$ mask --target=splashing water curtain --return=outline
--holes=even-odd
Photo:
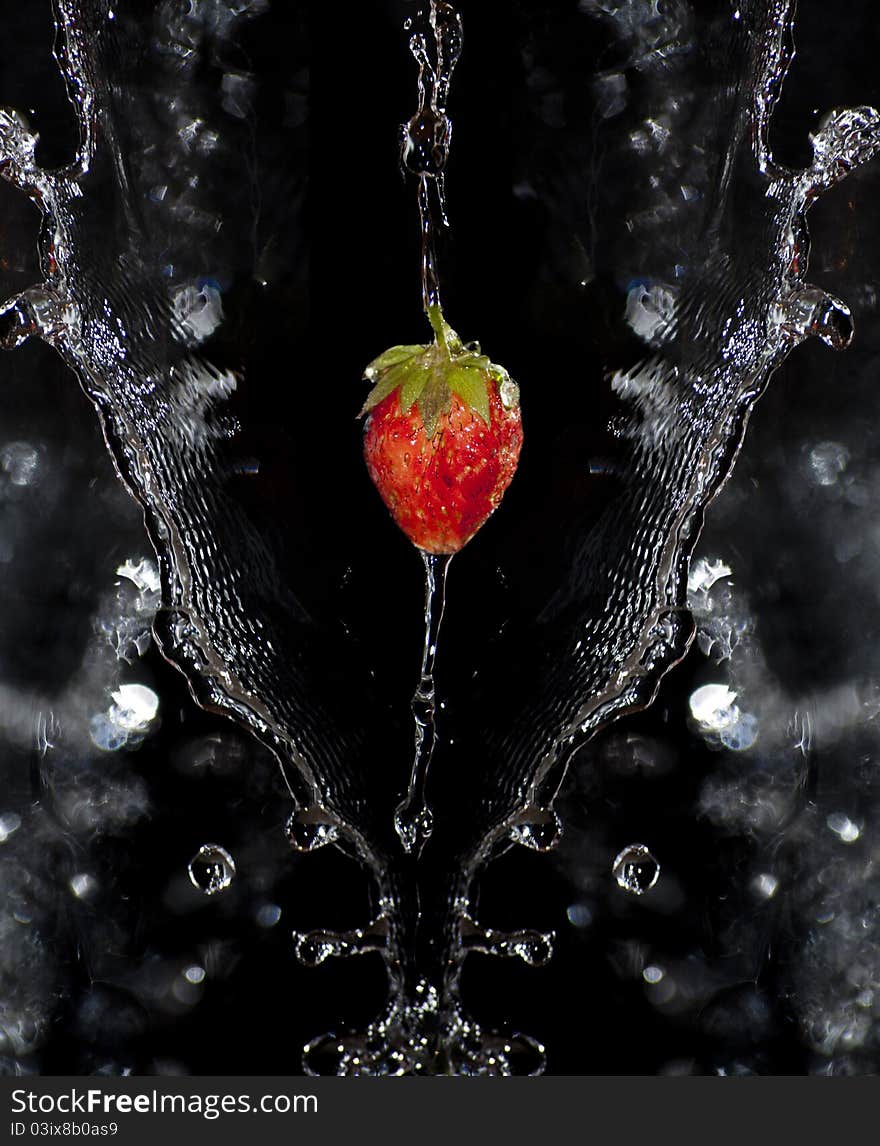
[[[58,60],[80,128],[74,162],[52,172],[36,165],[36,138],[16,110],[0,111],[0,175],[31,198],[41,212],[41,280],[0,307],[3,346],[12,349],[34,335],[59,350],[94,408],[118,474],[140,505],[159,565],[163,601],[153,627],[163,655],[182,672],[198,704],[245,727],[277,758],[294,807],[284,810],[290,846],[304,854],[329,845],[356,859],[374,882],[374,916],[357,928],[293,933],[294,952],[305,965],[372,952],[382,959],[388,982],[387,1004],[367,1029],[319,1035],[304,1049],[306,1070],[342,1074],[508,1074],[543,1070],[542,1045],[523,1034],[486,1030],[469,1016],[461,992],[462,967],[472,951],[540,966],[552,955],[551,936],[534,930],[499,931],[476,919],[477,879],[512,843],[541,853],[555,848],[560,832],[553,803],[574,753],[615,718],[651,704],[663,675],[685,655],[694,632],[686,610],[688,566],[708,505],[731,471],[751,412],[773,372],[797,344],[812,336],[842,350],[853,335],[848,307],[805,279],[810,254],[805,212],[818,196],[880,151],[880,116],[870,107],[831,111],[812,136],[812,159],[802,171],[783,167],[769,151],[769,120],[791,57],[792,4],[787,0],[743,0],[734,14],[721,4],[698,30],[705,52],[681,50],[675,12],[651,10],[650,42],[678,45],[663,55],[663,84],[678,84],[695,138],[684,139],[686,158],[705,156],[700,194],[687,198],[688,219],[673,234],[678,280],[643,329],[642,345],[606,381],[585,379],[578,360],[567,364],[579,387],[594,384],[613,413],[618,484],[592,520],[573,526],[550,599],[473,654],[480,676],[443,684],[463,728],[453,748],[436,734],[433,673],[450,556],[487,520],[468,521],[457,544],[419,545],[425,570],[425,635],[420,680],[412,705],[415,744],[406,796],[381,789],[388,774],[387,696],[355,641],[313,618],[280,545],[235,482],[255,467],[245,459],[236,394],[253,380],[215,364],[179,312],[164,267],[200,244],[221,254],[237,227],[206,226],[198,211],[169,216],[146,176],[118,161],[125,147],[149,158],[154,140],[131,134],[124,68],[143,59],[136,13],[110,19],[99,0],[55,0]],[[461,49],[461,22],[452,5],[435,2],[409,39],[419,70],[419,109],[402,134],[402,165],[418,179],[423,304],[436,338],[430,346],[395,347],[372,364],[369,428],[418,407],[425,422],[413,435],[424,447],[450,402],[476,438],[519,416],[515,386],[500,367],[462,345],[441,316],[435,239],[446,220],[443,178],[451,130],[446,110],[450,79]],[[607,863],[607,887],[631,905],[658,894],[672,866],[648,833]],[[193,884],[224,905],[247,883],[246,858],[225,835],[198,853],[187,850]],[[633,218],[647,244],[665,250],[668,217],[648,211],[619,219],[611,193],[603,202],[605,230],[626,235]],[[220,185],[229,219],[238,211],[231,155],[247,134],[230,119],[231,141],[208,141],[229,163]],[[712,123],[696,115],[692,68],[699,58]],[[493,493],[513,476],[520,437],[514,438],[504,473],[493,473]],[[639,70],[633,99],[651,95],[650,72]],[[190,158],[189,140],[171,130],[169,147]],[[844,838],[859,830],[841,817],[833,829]],[[647,179],[632,179],[633,195],[653,193]],[[482,680],[504,681],[486,704]],[[604,4],[582,18],[611,19]],[[392,477],[397,456],[380,459]],[[672,117],[669,138],[684,130]],[[235,874],[234,890],[216,895]],[[181,181],[195,195],[202,183]]]

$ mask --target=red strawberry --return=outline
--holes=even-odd
[[[364,449],[368,472],[395,521],[416,547],[431,554],[453,554],[463,547],[496,509],[515,472],[523,437],[517,388],[503,368],[493,364],[476,349],[466,349],[437,310],[429,315],[438,338],[429,345],[394,346],[368,365],[364,376],[375,384],[361,412],[370,414],[365,430]]]

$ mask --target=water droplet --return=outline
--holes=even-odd
[[[332,1034],[325,1034],[312,1039],[303,1049],[303,1066],[306,1074],[315,1077],[337,1076],[344,1061],[345,1049],[338,1037]]]
[[[298,960],[306,966],[315,967],[321,964],[331,957],[338,953],[338,945],[329,937],[319,932],[295,934],[295,953]]]
[[[817,287],[806,286],[794,292],[778,305],[771,314],[771,325],[777,327],[793,341],[800,341],[810,336],[817,336],[834,350],[843,350],[851,343],[854,331],[852,316],[849,308],[845,303]]]
[[[394,822],[395,830],[406,852],[410,854],[418,851],[431,835],[433,831],[433,814],[428,806],[413,802],[419,797],[409,797],[395,809]]]
[[[222,846],[215,844],[203,844],[190,862],[188,868],[189,877],[194,887],[202,891],[207,895],[212,895],[225,890],[230,886],[236,873],[236,868],[232,856]]]
[[[501,382],[499,389],[499,394],[502,405],[505,409],[514,409],[519,406],[520,396],[519,386],[511,378],[507,377]]]
[[[402,147],[401,160],[406,169],[414,174],[440,175],[447,162],[451,137],[451,123],[447,116],[429,107],[419,110],[404,127],[402,135]]]
[[[296,957],[307,966],[317,966],[331,957],[349,957],[383,950],[387,947],[389,935],[387,915],[382,913],[364,927],[342,932],[319,930],[304,932],[293,932]]]
[[[338,835],[338,830],[335,824],[330,822],[323,810],[313,806],[308,808],[299,809],[290,816],[285,827],[285,833],[292,847],[297,850],[306,853],[315,851],[335,841]]]
[[[558,817],[552,809],[531,808],[524,814],[524,818],[510,828],[510,837],[514,842],[538,852],[547,852],[553,850],[558,844],[561,837],[561,825]]]
[[[530,930],[510,932],[484,927],[465,912],[462,916],[461,942],[465,949],[501,958],[518,957],[531,966],[542,966],[552,958],[554,934]]]
[[[550,935],[538,933],[527,935],[511,944],[511,952],[519,956],[527,965],[534,967],[542,966],[549,962],[553,955],[553,943]]]
[[[635,895],[642,895],[654,887],[658,880],[660,872],[660,865],[644,844],[632,844],[620,852],[614,860],[612,872],[619,886],[624,890]]]
[[[542,1074],[546,1066],[546,1052],[544,1046],[536,1040],[526,1035],[516,1034],[506,1041],[502,1048],[507,1074],[514,1077],[535,1077]]]

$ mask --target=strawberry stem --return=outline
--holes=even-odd
[[[437,342],[449,356],[450,349],[448,339],[452,331],[444,319],[441,304],[438,302],[427,307],[426,313]]]
[[[435,335],[435,345],[442,350],[444,357],[449,361],[463,353],[462,343],[457,333],[446,321],[442,311],[442,307],[439,300],[424,309]]]

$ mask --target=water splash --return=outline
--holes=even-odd
[[[122,33],[99,25],[107,13],[85,0],[58,0],[59,52],[81,129],[75,162],[53,173],[35,165],[35,138],[15,111],[0,119],[0,162],[5,179],[31,196],[42,213],[41,255],[45,281],[4,304],[2,338],[11,349],[35,334],[59,349],[94,405],[119,472],[142,506],[159,560],[163,606],[155,628],[165,655],[181,668],[199,702],[244,724],[279,756],[295,807],[287,835],[299,852],[343,843],[371,872],[387,927],[388,1008],[364,1033],[322,1037],[306,1050],[307,1063],[329,1049],[335,1073],[511,1073],[518,1055],[541,1065],[538,1043],[483,1030],[468,1018],[458,995],[461,966],[470,950],[542,961],[550,946],[540,932],[496,933],[474,921],[474,881],[485,862],[511,841],[544,851],[558,838],[551,807],[572,755],[596,730],[621,714],[650,702],[661,676],[686,649],[692,633],[685,611],[688,562],[705,510],[733,465],[750,411],[775,368],[796,343],[814,335],[841,349],[853,334],[847,306],[804,280],[809,253],[805,212],[818,194],[879,150],[878,115],[869,107],[834,113],[814,138],[814,161],[803,173],[775,164],[767,146],[768,122],[786,66],[790,4],[743,4],[739,30],[712,28],[710,53],[723,43],[708,126],[699,119],[692,94],[681,102],[680,116],[693,115],[699,147],[669,109],[657,183],[633,178],[625,223],[606,199],[604,226],[622,266],[639,261],[626,243],[645,242],[652,252],[674,248],[674,266],[643,276],[638,265],[626,279],[676,284],[646,315],[630,310],[629,334],[644,341],[645,355],[612,363],[615,385],[597,395],[615,414],[612,452],[618,491],[595,519],[579,524],[555,597],[475,656],[475,673],[456,684],[455,710],[479,713],[460,742],[436,747],[461,760],[459,771],[436,767],[430,797],[440,825],[421,863],[403,866],[375,767],[387,740],[372,678],[353,647],[314,619],[234,480],[260,472],[242,446],[239,401],[247,381],[195,355],[194,332],[174,306],[175,289],[199,276],[181,272],[173,287],[140,251],[169,240],[160,227],[150,231],[149,198],[120,164],[122,65],[105,46]],[[423,41],[415,44],[424,117],[408,129],[403,163],[418,177],[423,234],[423,288],[426,302],[438,295],[434,239],[443,222],[443,173],[451,137],[445,99],[461,36],[447,6],[434,4]],[[680,186],[687,157],[704,168],[688,173],[687,224],[671,225],[654,196],[668,161]],[[655,64],[670,91],[690,53],[656,52],[656,37],[633,59],[648,99]],[[302,948],[312,959],[358,952],[358,934],[374,935],[369,924],[351,933],[317,932]],[[488,705],[479,679],[510,682]],[[218,229],[211,245],[216,255],[230,229]],[[180,241],[175,258],[191,257],[191,243]],[[423,808],[425,770],[414,777]],[[141,213],[145,233],[131,223]]]
[[[382,914],[365,927],[342,932],[334,932],[319,930],[294,934],[295,953],[300,962],[307,966],[317,966],[332,957],[349,957],[362,954],[386,951],[388,947],[389,929],[389,921],[386,915]]]
[[[505,958],[518,957],[529,966],[536,967],[545,965],[552,957],[554,936],[550,933],[530,931],[504,932],[481,925],[465,913],[462,917],[462,927],[461,938],[465,950]]]
[[[413,1001],[404,1006],[400,998],[393,998],[386,1013],[363,1033],[325,1034],[310,1041],[304,1049],[303,1059],[307,1074],[356,1077],[448,1074],[460,1076],[485,1077],[535,1076],[543,1073],[546,1062],[545,1048],[540,1042],[517,1032],[508,1034],[485,1030],[464,1015],[458,1006],[446,1007],[436,989],[422,979],[414,985]]]

